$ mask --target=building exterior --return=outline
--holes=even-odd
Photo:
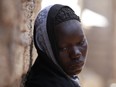
[[[33,32],[33,24],[38,12],[41,8],[41,4],[42,0],[0,0],[0,52],[0,87],[23,87],[23,82],[25,78],[26,73],[32,65],[37,55],[33,44],[33,36],[32,38]],[[89,44],[89,48],[88,57],[86,65],[86,70],[79,76],[83,78],[82,79],[83,86],[88,87],[86,83],[84,79],[84,75],[89,76],[93,76],[93,82],[94,80],[95,82],[98,77],[102,78],[98,81],[102,80],[102,84],[106,87],[115,87],[111,85],[116,83],[116,64],[115,66],[116,58],[116,29],[116,1],[114,0],[76,0],[78,1],[77,5],[79,5],[81,9],[81,11],[80,15],[82,19],[85,32],[85,35],[86,33]],[[89,20],[89,16],[93,13],[87,14],[86,13],[83,17],[85,9],[86,11],[88,10],[98,15],[100,15],[98,20],[93,18],[91,15]],[[84,25],[88,23],[93,19],[95,20],[93,21],[93,25],[88,25],[90,26]],[[101,18],[99,20],[100,16],[104,18],[106,22],[106,26],[103,22]],[[91,72],[95,73],[95,77],[90,73]],[[87,22],[83,21],[86,20],[86,18],[88,20]],[[97,25],[95,24],[100,23]],[[101,22],[102,24],[100,25]]]

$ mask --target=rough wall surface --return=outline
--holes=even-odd
[[[36,55],[34,51],[35,51],[33,44],[32,34],[33,30],[33,23],[35,16],[36,18],[37,13],[40,8],[40,6],[41,0],[0,0],[0,87],[21,87],[22,85],[21,83],[25,73],[27,72],[30,66],[31,66],[34,59]]]

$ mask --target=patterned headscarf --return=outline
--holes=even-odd
[[[41,51],[47,54],[49,58],[53,59],[52,60],[52,62],[53,60],[56,65],[57,63],[53,54],[53,53],[50,42],[48,37],[47,28],[47,21],[48,13],[50,9],[52,6],[49,6],[47,7],[42,10],[41,11],[38,15],[35,21],[34,30],[34,40],[37,51],[38,51],[38,48],[40,52]]]

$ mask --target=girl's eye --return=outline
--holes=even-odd
[[[63,47],[65,48],[60,48],[60,50],[65,51],[69,50],[68,49],[67,47]]]
[[[79,44],[79,45],[83,45],[85,41],[84,38]]]
[[[64,47],[63,50],[68,50],[68,48]]]

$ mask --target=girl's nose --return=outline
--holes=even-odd
[[[78,47],[76,46],[75,46],[71,48],[70,53],[70,57],[74,59],[80,58],[81,54],[82,55]]]

